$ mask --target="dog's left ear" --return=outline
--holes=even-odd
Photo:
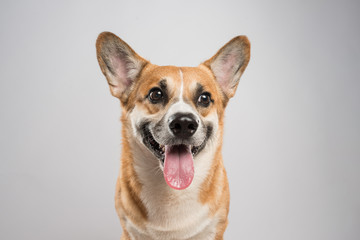
[[[125,103],[131,90],[131,88],[144,67],[148,62],[142,58],[126,43],[114,34],[109,32],[103,32],[98,37],[96,43],[97,57],[100,67],[108,82],[112,95],[120,99],[122,103]]]
[[[227,97],[230,98],[234,96],[235,92],[241,76],[247,66],[250,59],[250,42],[246,36],[237,36],[230,41],[225,45],[211,58],[203,63],[206,66],[211,69],[215,77],[221,88]]]

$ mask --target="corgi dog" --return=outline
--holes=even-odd
[[[98,37],[96,42],[97,58],[101,69],[107,80],[111,94],[120,100],[122,112],[121,118],[122,128],[122,147],[121,166],[116,188],[115,204],[122,228],[121,240],[151,240],[192,239],[201,240],[222,239],[228,222],[227,218],[229,210],[229,189],[227,177],[222,158],[222,147],[224,116],[224,111],[230,98],[234,96],[240,78],[248,64],[250,57],[250,43],[246,36],[237,36],[227,43],[211,58],[195,67],[159,66],[151,63],[138,55],[128,44],[112,33],[103,31]]]

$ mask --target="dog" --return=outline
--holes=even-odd
[[[122,112],[121,120],[122,126],[122,147],[121,166],[116,188],[115,204],[122,228],[122,240],[139,239],[144,240],[197,239],[223,239],[223,235],[228,223],[229,201],[229,189],[227,177],[222,158],[222,146],[224,119],[224,111],[230,98],[234,96],[240,79],[250,59],[250,42],[246,36],[237,36],[227,43],[212,57],[196,67],[157,66],[139,56],[128,44],[112,33],[103,31],[98,37],[96,42],[97,58],[101,69],[107,80],[112,95],[120,100]]]

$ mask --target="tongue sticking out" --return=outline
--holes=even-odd
[[[191,183],[193,179],[194,175],[194,170],[193,159],[191,151],[191,146],[181,145],[174,146],[165,146],[165,152],[164,173],[164,177],[167,183],[170,187],[174,189],[181,190],[187,188]]]

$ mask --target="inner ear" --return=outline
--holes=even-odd
[[[239,81],[242,74],[247,66],[250,59],[250,43],[246,36],[239,36],[234,38],[220,49],[213,57],[203,63],[211,69],[216,79],[224,93],[230,98],[234,95]]]
[[[112,95],[118,98],[124,102],[126,99],[131,89],[131,87],[138,77],[141,71],[148,62],[142,58],[127,44],[115,35],[109,32],[104,32],[99,35],[96,44],[97,52],[97,56],[100,67],[108,82]]]

